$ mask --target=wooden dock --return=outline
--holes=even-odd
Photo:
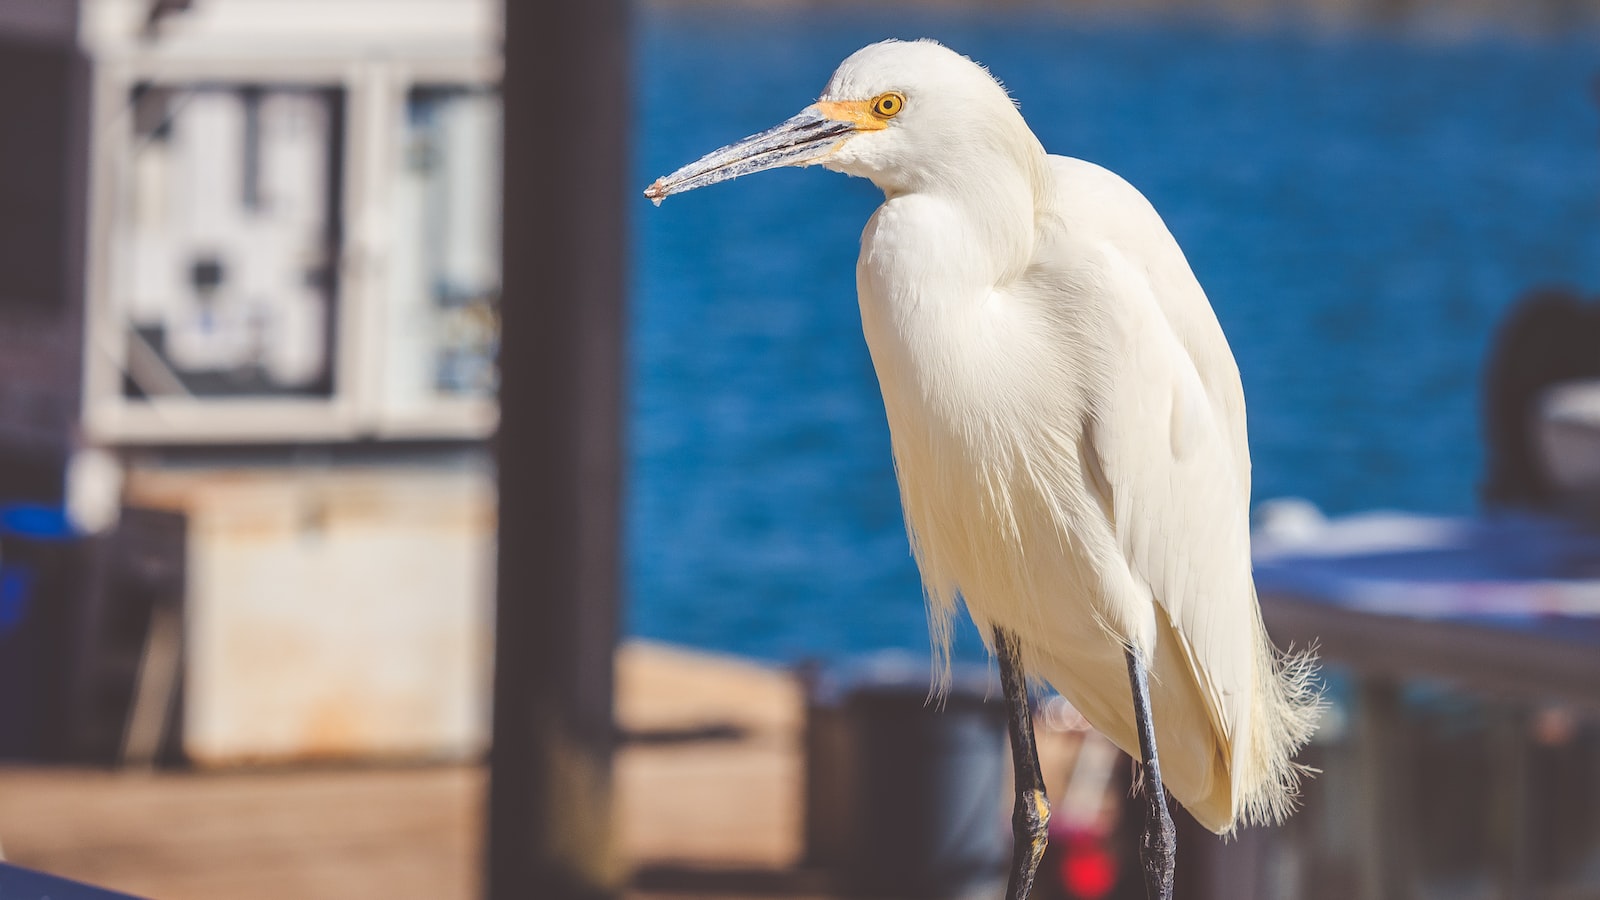
[[[478,896],[485,770],[477,765],[396,765],[370,767],[184,772],[117,772],[61,768],[0,767],[0,843],[8,861],[157,900],[375,900],[472,898]],[[623,854],[641,872],[639,897],[798,895],[789,873],[800,852],[802,694],[789,674],[743,661],[633,643],[620,653],[617,715],[628,739],[616,759],[617,822]]]

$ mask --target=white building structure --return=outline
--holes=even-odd
[[[184,751],[202,765],[338,757],[455,757],[483,747],[487,722],[494,517],[493,473],[484,442],[496,427],[495,362],[499,289],[499,139],[500,3],[484,0],[0,0],[0,32],[69,51],[63,91],[84,114],[60,129],[70,166],[61,193],[76,205],[64,226],[62,287],[43,302],[6,297],[6,255],[0,251],[0,358],[0,444],[61,462],[63,499],[86,526],[102,524],[123,504],[182,510],[190,522],[182,655]]]
[[[474,0],[203,0],[152,21],[150,0],[86,0],[80,38],[93,63],[89,341],[98,351],[85,359],[85,419],[91,435],[116,443],[279,441],[485,437],[493,427],[493,310],[498,291],[498,105],[490,87],[498,76],[498,4]]]

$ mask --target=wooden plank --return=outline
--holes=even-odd
[[[413,897],[459,900],[479,893],[485,775],[480,767],[268,769],[154,773],[0,766],[0,839],[12,862],[159,900],[388,900]],[[665,896],[704,896],[706,886],[754,884],[745,897],[773,893],[795,900],[790,867],[800,854],[802,696],[798,683],[784,671],[740,660],[650,644],[628,644],[617,656],[618,724],[636,740],[619,748],[616,763],[615,815],[621,856],[658,885],[691,885],[688,890],[661,890]]]
[[[18,864],[157,900],[276,900],[283,897],[370,900],[387,897],[463,898],[470,896],[476,879],[481,770],[470,768],[237,772],[216,775],[121,773],[76,769],[0,769],[0,832],[9,860]]]

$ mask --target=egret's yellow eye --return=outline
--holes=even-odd
[[[898,92],[888,92],[878,96],[872,101],[871,108],[873,114],[881,119],[888,119],[893,117],[901,111],[905,104],[905,96]]]

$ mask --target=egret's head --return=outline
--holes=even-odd
[[[778,166],[822,165],[826,168],[868,178],[889,193],[919,189],[934,181],[959,180],[977,169],[1003,164],[1009,156],[1031,166],[1043,151],[1002,87],[980,65],[933,41],[885,41],[860,49],[839,66],[818,101],[780,125],[713,152],[654,182],[644,193],[657,204],[667,196]]]

